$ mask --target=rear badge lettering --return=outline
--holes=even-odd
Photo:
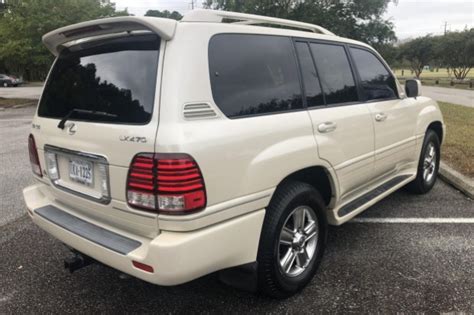
[[[143,143],[147,143],[147,141],[146,137],[127,136],[126,136],[121,136],[119,137],[120,141],[128,142]]]

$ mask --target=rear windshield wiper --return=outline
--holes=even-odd
[[[105,112],[89,110],[79,109],[72,109],[62,118],[57,127],[60,129],[64,129],[66,121],[74,114],[77,113],[90,115],[104,117],[108,117],[115,118],[118,116],[115,114],[113,114]]]

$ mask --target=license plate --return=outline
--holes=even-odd
[[[85,185],[90,186],[93,184],[93,163],[85,160],[77,159],[69,159],[69,176],[71,180]]]

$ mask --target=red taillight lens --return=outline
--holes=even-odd
[[[33,173],[40,177],[42,177],[42,173],[37,150],[34,137],[32,134],[30,134],[28,140],[29,157]]]
[[[197,164],[192,157],[186,154],[153,154],[143,153],[135,156],[130,167],[127,183],[127,198],[129,206],[152,210],[156,210],[164,213],[173,214],[183,214],[199,210],[204,208],[206,204],[206,195],[203,177]]]

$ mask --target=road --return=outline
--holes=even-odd
[[[399,191],[375,205],[354,220],[340,227],[331,227],[326,253],[317,276],[301,294],[284,301],[275,301],[230,288],[220,283],[214,274],[177,287],[161,287],[152,285],[100,265],[92,265],[71,275],[63,269],[62,260],[69,254],[63,245],[33,224],[27,216],[21,193],[23,187],[33,182],[27,154],[27,139],[33,107],[0,111],[1,162],[0,171],[1,180],[0,195],[1,202],[0,223],[0,313],[183,313],[336,313],[455,312],[474,313],[474,202],[439,180],[429,195],[415,196]]]
[[[428,86],[422,86],[422,94],[438,101],[448,102],[452,103],[466,106],[470,107],[474,107],[474,91],[470,90],[457,89],[451,88],[436,87]]]
[[[41,95],[43,88],[43,86],[22,86],[18,87],[0,87],[0,97],[7,98],[16,98],[35,99],[39,99]]]

